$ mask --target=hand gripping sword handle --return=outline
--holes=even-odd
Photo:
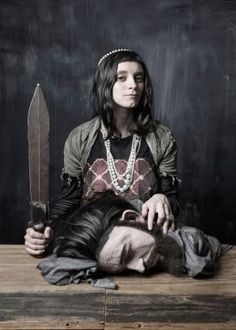
[[[42,233],[43,233],[47,225],[48,221],[48,202],[39,201],[35,202],[31,201],[30,204],[30,216],[31,220],[29,221],[28,225],[36,231]]]

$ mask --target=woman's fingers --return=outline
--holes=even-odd
[[[166,217],[172,215],[172,212],[169,205],[170,204],[164,203],[164,209]]]
[[[142,215],[145,219],[147,217],[148,213],[148,207],[147,203],[144,203],[142,207]]]
[[[39,255],[44,253],[49,244],[49,241],[52,235],[52,231],[50,227],[46,227],[44,233],[40,233],[36,231],[32,228],[28,228],[26,231],[25,240],[25,247],[29,254],[30,253],[32,255]]]
[[[164,234],[166,234],[171,227],[174,231],[174,216],[173,216],[169,202],[165,195],[161,194],[156,194],[145,203],[143,205],[142,211],[142,215],[147,218],[147,225],[149,230],[152,230],[155,220],[157,224],[161,226]]]
[[[169,220],[167,219],[164,223],[162,228],[163,232],[163,234],[167,234],[169,227]]]
[[[27,228],[26,232],[26,236],[27,235],[32,238],[39,239],[45,238],[44,237],[44,233],[41,233],[36,231],[32,228]]]
[[[148,211],[148,216],[147,220],[148,230],[152,230],[155,217],[156,217],[156,209],[155,204],[150,204]]]
[[[46,227],[44,233],[44,235],[46,239],[50,239],[52,235],[52,231],[51,227]]]
[[[162,226],[166,219],[166,216],[164,204],[160,202],[158,202],[156,208],[157,220],[157,224],[161,226]]]
[[[45,243],[40,240],[36,240],[28,237],[27,236],[26,234],[25,241],[25,248],[28,253],[35,256],[40,255],[44,253],[48,244]]]
[[[167,234],[170,228],[171,228],[173,231],[175,227],[173,226],[175,225],[174,222],[174,218],[173,214],[168,214],[170,215],[166,216],[166,219],[163,225],[163,234]]]
[[[43,254],[45,251],[45,249],[40,250],[36,250],[29,247],[25,246],[26,251],[31,255],[35,256],[39,256]]]
[[[163,233],[166,234],[167,234],[169,229],[172,228],[170,229],[174,230],[174,217],[171,210],[169,205],[168,204],[164,204],[165,214],[165,220],[163,226]]]

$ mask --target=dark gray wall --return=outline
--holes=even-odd
[[[60,183],[59,176],[63,163],[63,145],[67,135],[72,128],[90,118],[91,111],[86,106],[89,83],[99,58],[111,49],[119,47],[128,47],[139,51],[146,62],[151,74],[155,91],[155,114],[161,121],[172,129],[177,139],[179,148],[178,169],[182,182],[180,190],[182,210],[180,216],[182,222],[200,227],[224,241],[236,243],[236,190],[235,186],[236,154],[236,92],[236,4],[234,0],[197,1],[177,0],[76,0],[0,0],[1,89],[0,130],[0,211],[1,215],[0,230],[0,243],[22,243],[26,224],[29,217],[29,199],[27,153],[27,112],[36,83],[40,83],[46,98],[50,114],[51,123],[50,146],[51,153],[50,178],[51,200],[58,194]]]

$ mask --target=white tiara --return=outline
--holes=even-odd
[[[99,60],[98,65],[99,66],[102,61],[106,58],[113,54],[120,52],[134,52],[133,50],[124,48],[119,48],[121,49],[116,49],[106,54]]]

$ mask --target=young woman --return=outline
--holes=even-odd
[[[64,183],[62,192],[51,212],[50,219],[51,225],[46,228],[43,234],[35,232],[32,228],[28,228],[25,237],[25,248],[31,255],[39,255],[44,253],[53,234],[51,227],[55,225],[58,219],[65,218],[82,205],[92,198],[95,193],[112,189],[117,194],[132,201],[139,201],[142,205],[141,209],[142,215],[147,221],[147,227],[151,231],[154,222],[161,226],[165,234],[174,224],[174,216],[178,214],[177,188],[178,180],[176,174],[176,143],[169,129],[153,119],[152,106],[152,87],[149,75],[145,64],[137,53],[128,49],[117,49],[103,56],[98,64],[91,92],[91,102],[95,115],[92,120],[75,128],[70,134],[65,144],[64,155],[64,166],[62,177]]]

